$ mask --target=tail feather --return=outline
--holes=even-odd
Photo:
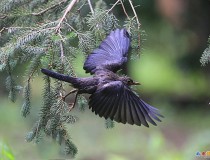
[[[48,76],[49,76],[56,79],[70,83],[74,85],[77,83],[77,78],[76,78],[69,76],[65,75],[55,72],[52,71],[47,69],[41,69],[41,72]]]

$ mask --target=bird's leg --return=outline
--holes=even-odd
[[[76,92],[76,96],[74,100],[74,103],[69,103],[70,107],[69,106],[69,111],[70,111],[75,107],[77,99],[79,92],[78,94],[78,89],[74,89],[72,90],[71,90],[68,94],[63,97],[64,102],[65,100],[65,98],[69,96],[71,94]]]
[[[75,98],[73,103],[70,103],[69,111],[70,111],[75,107],[78,95],[79,94],[77,90]]]
[[[65,100],[65,98],[69,96],[69,95],[73,93],[78,92],[78,89],[75,89],[71,90],[68,94],[63,97],[64,102]]]

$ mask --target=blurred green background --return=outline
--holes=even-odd
[[[196,159],[195,155],[197,151],[210,151],[210,87],[210,66],[202,67],[199,60],[204,50],[207,46],[207,40],[210,33],[210,0],[201,1],[195,0],[135,0],[134,5],[140,5],[137,10],[142,26],[146,33],[145,39],[140,59],[129,61],[127,73],[135,80],[141,82],[141,86],[135,87],[142,98],[152,105],[160,109],[161,114],[165,116],[162,123],[158,123],[157,127],[152,126],[149,128],[119,124],[115,123],[115,128],[106,130],[104,123],[104,119],[100,118],[87,109],[83,114],[76,109],[72,112],[79,117],[79,121],[74,125],[67,125],[73,142],[77,145],[79,152],[75,159],[86,160],[150,160],[154,159],[161,160],[187,160]],[[66,158],[59,153],[59,146],[50,139],[44,139],[38,144],[29,143],[25,142],[25,135],[30,130],[37,119],[41,103],[41,91],[42,81],[41,76],[36,78],[33,82],[32,107],[31,115],[25,119],[20,116],[21,98],[22,93],[20,93],[17,103],[11,103],[7,98],[7,92],[4,85],[4,80],[6,76],[4,73],[0,73],[0,142],[7,146],[17,160],[56,159]],[[75,65],[78,75],[87,76],[82,69],[84,58],[79,54]],[[114,12],[119,17],[123,17],[124,15],[120,7],[115,8]],[[3,147],[0,144],[0,156]],[[20,82],[23,77],[16,77]],[[105,1],[110,4],[111,0]],[[126,7],[130,6],[126,3]],[[17,71],[21,72],[21,68]]]

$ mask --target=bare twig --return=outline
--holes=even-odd
[[[129,0],[129,2],[133,11],[135,17],[137,22],[138,28],[139,29],[141,25],[140,23],[136,12],[131,0]]]
[[[117,0],[113,5],[107,12],[107,15],[120,1],[121,0]]]
[[[0,35],[1,37],[1,33],[8,28],[3,27],[0,31]]]
[[[127,13],[123,3],[122,0],[120,0],[121,5],[123,10],[125,14],[128,19],[129,21],[130,19]]]
[[[1,17],[0,15],[0,19],[4,19],[8,16],[6,15],[2,15]]]
[[[65,12],[59,22],[57,26],[56,27],[56,32],[58,32],[60,30],[61,24],[70,10],[72,9],[75,4],[76,3],[80,0],[72,0],[65,11]]]
[[[63,62],[64,55],[64,51],[62,41],[60,41],[60,53],[61,61]]]
[[[32,15],[37,16],[39,16],[43,14],[49,10],[54,8],[67,1],[65,0],[62,1],[57,4],[55,4],[37,13],[32,13]]]
[[[68,66],[69,66],[72,73],[70,73],[74,76],[72,77],[77,77],[76,72],[75,74],[71,61],[70,63],[70,59],[69,61],[67,57],[63,57],[66,59],[64,60],[68,62]]]
[[[38,133],[40,129],[39,130],[40,124],[41,119],[40,118],[37,126],[36,129],[36,136],[35,137],[39,136],[38,135]]]
[[[138,31],[140,29],[141,23],[139,21],[137,14],[135,10],[135,8],[132,3],[132,0],[129,0],[129,2],[133,11],[134,15],[133,19],[134,18],[135,18],[137,23]],[[138,33],[138,46],[140,49],[141,41],[141,35],[139,31]]]
[[[79,34],[80,33],[69,24],[65,22],[64,22],[70,29],[71,27],[71,31],[72,29],[75,33]]]
[[[85,6],[87,4],[86,1],[76,10],[80,11],[84,5]]]
[[[88,3],[92,14],[94,14],[94,12],[91,2],[91,0],[88,0]]]
[[[37,69],[33,70],[31,74],[29,76],[27,80],[27,81],[29,84],[31,80],[33,75],[34,75],[34,74],[36,70]]]

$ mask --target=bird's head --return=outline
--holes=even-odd
[[[125,84],[129,86],[132,85],[140,85],[140,83],[138,82],[133,81],[130,77],[124,76],[126,77],[121,77],[121,81]]]

